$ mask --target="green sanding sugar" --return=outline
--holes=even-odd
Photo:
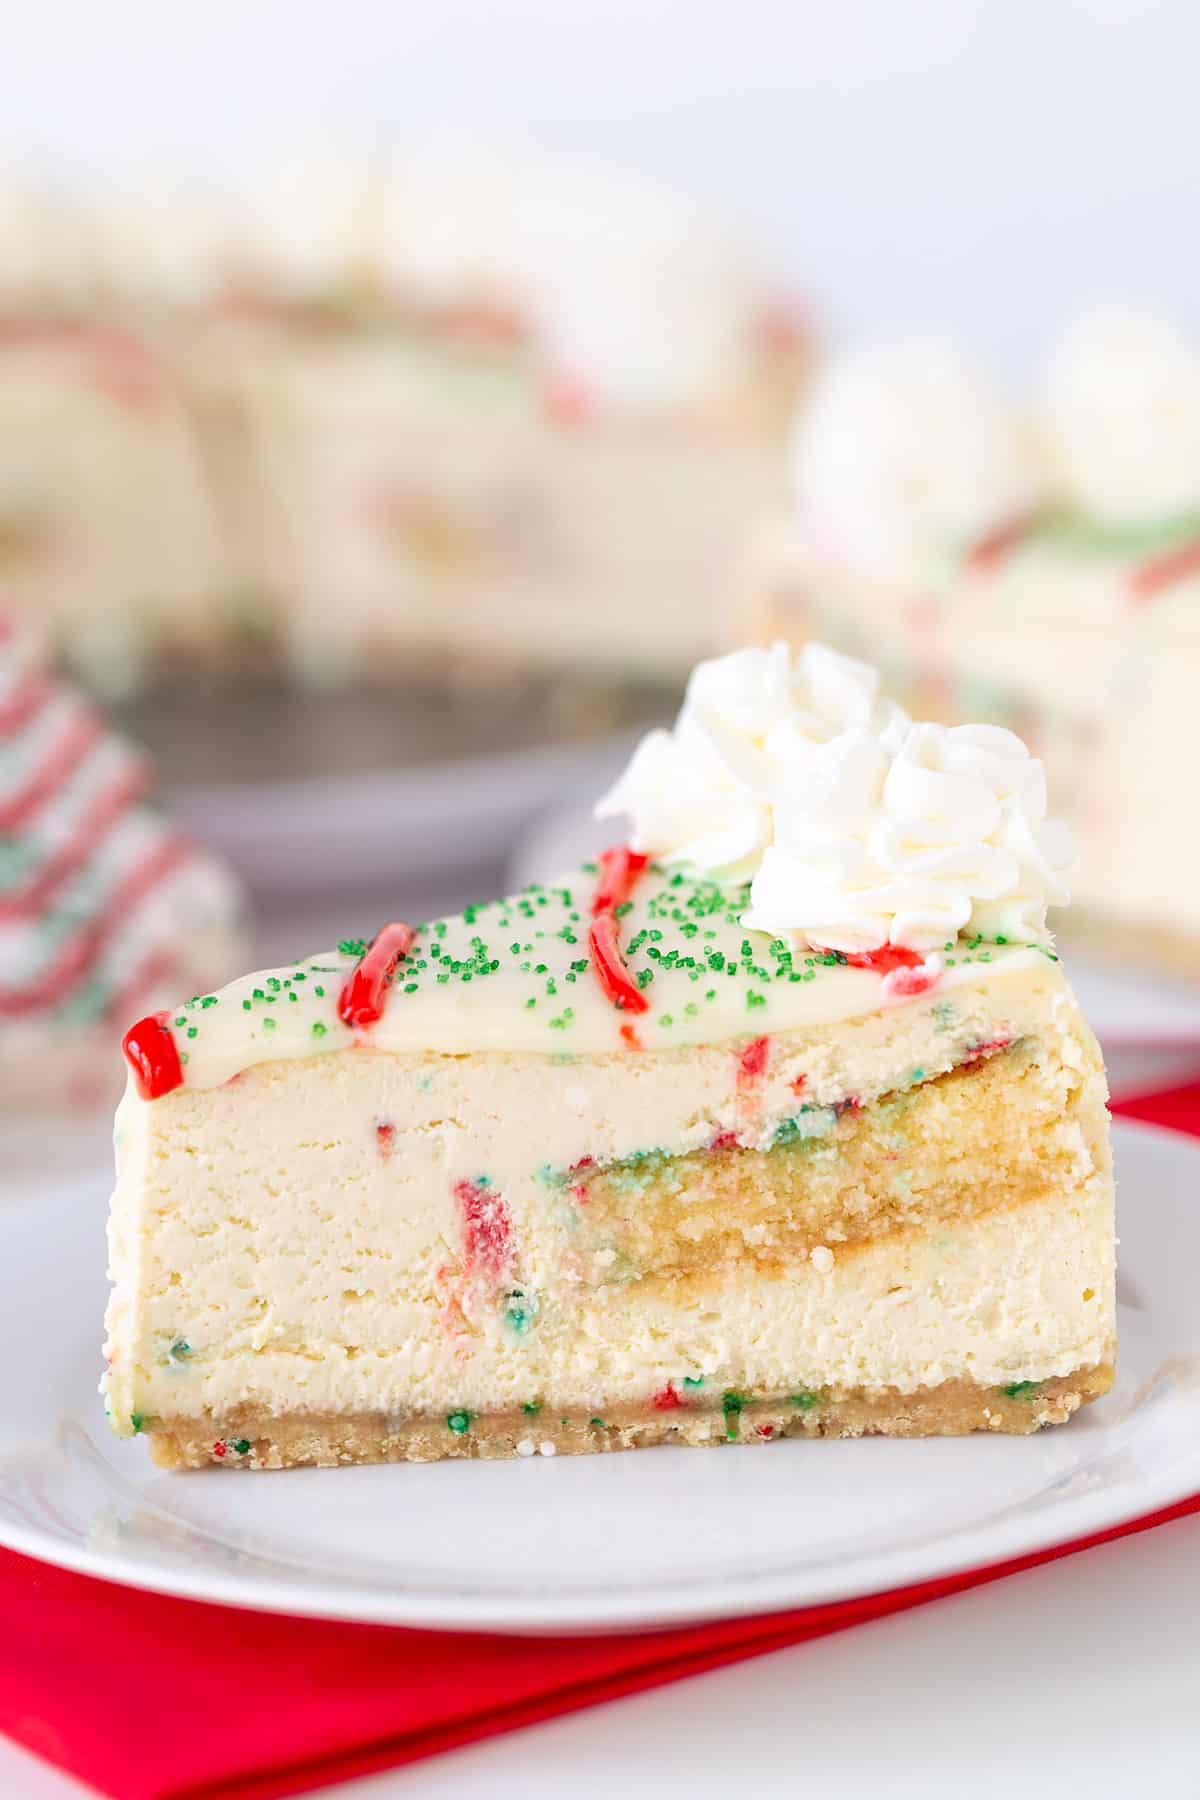
[[[738,1437],[740,1430],[740,1421],[743,1408],[750,1403],[751,1396],[741,1394],[733,1390],[727,1390],[722,1397],[722,1409],[726,1426],[726,1437],[731,1440]]]

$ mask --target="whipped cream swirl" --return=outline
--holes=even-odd
[[[955,343],[931,336],[877,345],[844,354],[827,369],[799,422],[793,454],[795,488],[803,525],[850,565],[886,570],[929,549],[956,551],[1035,510],[1043,497],[1043,475],[1033,438],[987,377]]]
[[[1062,877],[1071,851],[1065,828],[1046,819],[1045,772],[1016,735],[997,726],[916,724],[878,693],[878,676],[868,666],[819,645],[807,645],[794,660],[781,642],[769,650],[745,650],[696,667],[674,730],[652,732],[642,741],[623,777],[599,803],[596,816],[632,815],[634,848],[725,882],[751,882],[745,925],[819,949],[861,954],[892,944],[928,953],[966,929],[1018,943],[1045,939],[1047,907],[1068,900]]]
[[[1200,347],[1169,321],[1147,311],[1106,306],[1083,317],[1065,335],[1053,354],[1046,385],[1045,411],[1068,499],[1085,514],[1115,526],[1155,522],[1200,510]]]

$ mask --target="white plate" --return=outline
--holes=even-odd
[[[0,1440],[0,1542],[56,1563],[144,1588],[278,1611],[427,1626],[539,1632],[645,1627],[830,1601],[968,1569],[1089,1534],[1200,1491],[1200,1322],[1192,1273],[1200,1263],[1200,1143],[1123,1123],[1116,1128],[1122,1211],[1121,1362],[1115,1391],[1063,1428],[1027,1438],[812,1443],[794,1439],[742,1450],[666,1449],[608,1456],[253,1474],[154,1472],[143,1444],[110,1438],[95,1394],[102,1301],[104,1181],[41,1190],[0,1214],[0,1356],[8,1373]]]

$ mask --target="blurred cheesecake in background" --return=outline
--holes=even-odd
[[[729,573],[754,519],[778,507],[786,488],[786,434],[810,359],[808,334],[750,249],[705,206],[606,170],[451,147],[365,158],[311,152],[263,158],[227,193],[146,171],[138,188],[83,200],[9,185],[0,199],[0,573],[10,605],[45,622],[72,663],[111,696],[165,693],[172,710],[188,706],[189,681],[205,670],[314,691],[369,685],[457,692],[518,691],[513,726],[528,735],[530,710],[557,709],[550,735],[645,719],[644,690],[675,691],[693,660],[718,646]]]
[[[1200,881],[1193,846],[1200,815],[1186,772],[1200,682],[1200,346],[1149,313],[1111,308],[1086,315],[1058,343],[1036,400],[1018,409],[954,343],[927,338],[849,352],[824,371],[794,437],[792,512],[756,544],[742,597],[741,636],[748,642],[818,638],[882,664],[889,687],[922,719],[984,719],[1012,727],[1032,742],[1077,837],[1071,936],[1136,960],[1200,975]]]
[[[144,758],[109,728],[101,715],[73,686],[51,675],[37,632],[0,614],[0,1111],[71,1110],[110,1103],[121,1082],[120,1038],[131,1017],[226,978],[245,953],[239,892],[231,875],[149,805],[152,774]]]

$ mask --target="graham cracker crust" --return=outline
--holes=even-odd
[[[1112,1363],[1045,1380],[995,1387],[959,1380],[909,1394],[805,1391],[765,1400],[726,1392],[716,1400],[675,1397],[664,1406],[613,1408],[602,1414],[558,1414],[549,1403],[515,1413],[476,1416],[459,1410],[439,1416],[296,1414],[275,1418],[248,1410],[218,1420],[206,1417],[145,1422],[154,1462],[167,1469],[215,1466],[260,1469],[392,1462],[610,1452],[670,1443],[700,1447],[732,1443],[766,1443],[782,1437],[845,1438],[875,1435],[910,1438],[965,1435],[978,1430],[1025,1435],[1067,1420],[1080,1407],[1108,1392],[1113,1380]]]

